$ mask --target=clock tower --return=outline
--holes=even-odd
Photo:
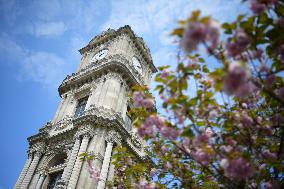
[[[145,155],[143,148],[143,143],[132,127],[131,120],[127,113],[129,105],[129,95],[131,92],[131,87],[135,85],[149,85],[153,73],[157,71],[153,64],[149,49],[144,42],[142,38],[136,36],[129,26],[125,26],[116,30],[110,29],[95,37],[83,48],[79,50],[82,56],[80,66],[76,72],[66,77],[58,89],[61,101],[53,119],[40,128],[38,133],[28,138],[29,146],[28,153],[28,157],[23,169],[15,185],[14,189],[50,189],[54,188],[81,189],[94,189],[92,188],[104,189],[107,180],[111,180],[114,173],[114,167],[111,163],[113,149],[117,145],[123,145],[136,154],[138,158],[143,158]],[[93,164],[94,169],[100,170],[100,176],[102,180],[98,181],[90,177],[87,168],[87,162],[81,161],[79,155],[84,152],[94,153],[95,157]]]

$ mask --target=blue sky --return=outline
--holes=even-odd
[[[176,25],[176,20],[190,15],[192,10],[201,9],[204,14],[209,14],[223,22],[233,20],[236,15],[245,10],[239,0],[176,0],[172,1],[164,0],[118,0],[97,0],[93,1],[59,0],[0,0],[0,78],[1,86],[0,99],[1,103],[0,126],[1,130],[0,145],[1,154],[0,158],[0,189],[9,189],[13,187],[27,157],[28,144],[26,138],[36,133],[39,128],[53,117],[60,99],[57,92],[57,88],[66,75],[75,72],[81,58],[78,50],[86,44],[96,35],[108,28],[116,28],[129,24],[136,33],[144,38],[152,53],[155,65],[175,64],[175,47],[168,35]]]

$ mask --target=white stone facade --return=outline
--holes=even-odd
[[[113,176],[114,167],[111,163],[111,159],[113,150],[117,144],[122,144],[126,146],[140,157],[145,156],[143,149],[143,143],[132,129],[131,124],[127,115],[127,108],[129,104],[129,96],[132,85],[149,85],[152,74],[157,71],[153,64],[149,49],[147,48],[142,39],[136,36],[128,25],[116,30],[110,29],[92,39],[88,45],[80,50],[82,57],[81,63],[76,73],[66,77],[59,87],[59,93],[62,99],[53,119],[41,128],[37,134],[28,138],[30,146],[28,152],[28,158],[20,175],[15,185],[14,189],[45,189],[49,188],[80,189],[102,189],[106,188],[105,182]],[[85,151],[94,153],[96,158],[93,163],[95,169],[100,170],[101,176],[104,179],[98,182],[90,177],[87,168],[86,162],[80,160],[79,155]],[[133,57],[139,60],[138,66],[134,65],[132,61]]]

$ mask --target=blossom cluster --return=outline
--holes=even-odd
[[[169,139],[176,139],[179,134],[178,130],[166,124],[165,120],[161,117],[156,115],[152,115],[147,118],[142,126],[138,128],[138,134],[142,137],[146,136],[153,137],[155,136],[155,133],[159,132],[164,138]]]
[[[248,0],[253,14],[241,15],[234,22],[221,24],[225,32],[224,38],[220,38],[220,27],[213,18],[207,16],[202,18],[199,11],[195,11],[188,19],[179,21],[180,27],[174,30],[173,35],[178,38],[178,44],[183,52],[178,56],[179,62],[173,70],[170,66],[162,66],[155,78],[157,83],[156,90],[161,98],[161,113],[155,111],[153,98],[143,88],[134,92],[133,97],[134,107],[132,111],[136,118],[134,124],[140,137],[147,141],[148,146],[146,152],[150,161],[133,161],[134,156],[125,151],[120,151],[121,156],[117,157],[118,173],[117,181],[122,188],[218,188],[279,189],[284,187],[284,81],[283,77],[284,67],[284,40],[282,36],[284,25],[283,18],[284,2],[277,0]],[[218,65],[210,65],[212,59],[203,58],[205,53],[217,60]],[[198,54],[194,54],[202,45],[208,51]]]
[[[137,107],[152,108],[154,107],[154,100],[151,98],[147,98],[144,92],[140,91],[136,91],[135,93],[134,91],[133,97],[134,95],[133,99],[134,97],[134,106]]]
[[[180,43],[181,47],[186,51],[184,52],[190,53],[195,50],[196,50],[199,44],[206,44],[208,48],[208,51],[211,51],[218,47],[219,39],[219,31],[220,27],[218,23],[215,21],[210,19],[207,23],[198,20],[194,22],[189,22],[186,28],[183,36],[180,41]]]
[[[91,160],[87,160],[87,166],[88,172],[91,178],[92,178],[98,181],[102,180],[100,176],[100,171],[94,169],[93,165],[93,161]]]

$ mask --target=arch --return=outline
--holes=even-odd
[[[65,163],[65,161],[67,158],[67,154],[65,153],[59,153],[61,154],[57,154],[53,156],[53,157],[49,159],[47,166],[48,168],[52,167]]]

